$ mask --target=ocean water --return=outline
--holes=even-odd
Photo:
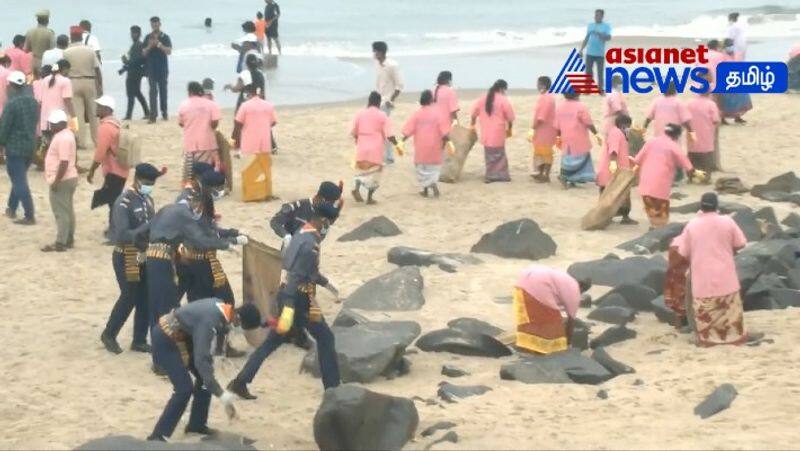
[[[390,45],[390,56],[399,61],[408,92],[429,88],[440,70],[452,70],[457,88],[484,88],[498,78],[505,78],[513,88],[534,88],[537,76],[556,73],[566,54],[564,46],[581,40],[596,7],[604,8],[614,36],[682,37],[703,38],[724,36],[729,11],[739,11],[748,23],[749,60],[784,60],[792,44],[800,43],[800,5],[799,1],[773,0],[767,5],[761,0],[732,0],[712,3],[693,0],[628,0],[598,1],[563,0],[555,3],[535,0],[506,0],[494,2],[475,0],[279,0],[282,11],[280,30],[283,52],[278,69],[267,71],[268,97],[279,105],[317,103],[365,97],[375,84],[369,43],[383,39]],[[222,92],[223,84],[235,81],[236,54],[229,44],[239,36],[241,23],[254,17],[264,4],[257,0],[135,0],[69,0],[26,2],[19,0],[2,0],[5,12],[0,19],[0,42],[8,46],[14,34],[22,34],[34,23],[33,12],[44,7],[51,9],[51,26],[59,35],[83,18],[91,20],[103,48],[105,88],[120,102],[124,100],[124,79],[116,74],[120,66],[119,58],[129,45],[128,28],[135,23],[149,30],[148,18],[153,15],[161,16],[164,30],[173,40],[174,52],[171,58],[170,97],[172,110],[184,96],[187,82],[211,76],[217,83],[217,97],[224,106],[234,105],[235,95]],[[205,17],[212,17],[214,24],[210,31],[202,26]]]

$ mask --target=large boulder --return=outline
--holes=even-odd
[[[796,290],[800,290],[800,268],[794,268],[789,271],[786,278],[787,282],[787,286],[791,288]]]
[[[392,247],[388,252],[388,261],[399,266],[429,266],[436,265],[442,270],[448,272],[456,272],[459,266],[467,264],[478,264],[482,261],[471,255],[451,254],[438,254],[431,252],[404,246]]]
[[[647,249],[650,253],[654,253],[662,251],[666,251],[669,247],[672,240],[682,232],[687,223],[671,223],[666,226],[652,230],[637,238],[618,245],[617,248],[632,252],[639,252],[642,248]]]
[[[376,393],[354,385],[342,385],[325,391],[322,403],[317,411],[313,422],[314,438],[320,450],[399,450],[414,437],[419,421],[418,413],[412,400]]]
[[[648,258],[639,256],[622,259],[604,259],[575,263],[569,266],[568,273],[578,280],[590,278],[595,285],[615,287],[622,284],[645,285],[658,292],[663,291],[663,286],[666,273],[667,262],[661,255]]]
[[[752,186],[751,195],[770,201],[793,202],[800,204],[800,194],[796,193],[800,191],[800,178],[797,177],[794,172],[787,172],[771,179],[765,184]]]
[[[473,318],[463,317],[461,318],[453,319],[447,323],[447,326],[452,329],[456,329],[469,334],[483,334],[495,337],[503,333],[505,331],[500,328],[481,320]]]
[[[599,363],[611,373],[615,376],[623,374],[628,374],[635,373],[635,369],[616,360],[608,354],[604,347],[597,347],[590,357]]]
[[[668,324],[674,324],[675,320],[675,312],[671,309],[665,304],[665,300],[663,296],[660,296],[650,302],[653,308],[655,315],[659,321]]]
[[[722,214],[731,214],[740,211],[746,211],[751,210],[751,208],[742,204],[730,202],[719,202],[718,211]],[[688,214],[692,214],[697,213],[700,209],[700,201],[669,208],[671,213]]]
[[[780,223],[791,228],[800,229],[800,214],[794,212],[790,212]]]
[[[379,216],[373,218],[362,224],[353,230],[341,236],[337,241],[343,242],[362,241],[372,238],[381,237],[389,237],[399,235],[402,233],[395,223],[385,216]]]
[[[636,316],[636,311],[630,308],[612,306],[610,307],[599,307],[588,314],[587,319],[618,325],[623,325],[634,320]]]
[[[204,451],[235,451],[256,450],[257,448],[253,446],[254,440],[235,434],[227,433],[218,433],[213,436],[203,438],[201,441],[185,442],[170,441],[170,442],[151,441],[126,435],[114,435],[91,440],[74,449],[82,451],[191,451],[195,450]]]
[[[699,415],[701,419],[705,419],[729,408],[736,397],[738,393],[734,386],[730,384],[722,384],[717,388],[703,401],[695,407],[694,411],[695,415]]]
[[[556,253],[557,245],[549,235],[542,231],[538,224],[534,221],[529,219],[521,219],[500,225],[493,231],[482,236],[478,243],[471,248],[471,252],[478,253],[485,253],[507,258],[514,258],[532,260],[537,260],[549,257]]]
[[[769,224],[777,226],[779,223],[773,207],[768,206],[760,209],[754,213],[756,219],[763,221],[765,224]]]
[[[428,352],[447,352],[467,356],[500,357],[508,356],[512,354],[509,348],[491,336],[480,333],[468,333],[458,329],[448,328],[433,331],[425,334],[417,340],[416,346],[423,351]]]
[[[345,307],[358,309],[378,311],[402,311],[419,310],[426,302],[423,294],[424,280],[418,268],[414,266],[407,266],[398,268],[388,273],[368,281],[352,293],[344,302]]]
[[[544,356],[521,357],[518,361],[503,365],[500,372],[500,377],[505,380],[515,380],[525,383],[533,384],[548,383],[565,383],[572,382],[580,384],[599,384],[613,378],[613,374],[596,361],[583,355],[575,349]]]
[[[607,298],[613,298],[620,295],[630,307],[638,311],[652,311],[651,301],[658,296],[655,290],[646,285],[638,284],[621,284],[612,289],[598,300],[599,305],[603,305]]]
[[[631,308],[631,307],[623,296],[617,293],[608,293],[597,300],[597,307],[616,307]]]
[[[762,310],[768,310],[784,308],[769,294],[774,290],[786,289],[786,285],[783,278],[777,275],[762,273],[746,292],[743,298],[743,306],[745,311]]]
[[[579,319],[575,319],[573,327],[573,330],[570,342],[570,347],[579,350],[585,350],[589,349],[589,344],[590,326]]]
[[[593,350],[599,347],[606,347],[619,342],[634,338],[638,335],[635,330],[629,329],[624,326],[615,326],[605,330],[601,335],[591,340],[590,346]]]
[[[345,327],[331,327],[335,338],[337,359],[342,382],[369,382],[381,376],[391,378],[404,374],[408,371],[407,363],[403,358],[407,348],[421,332],[420,326],[415,322],[407,321],[389,321],[387,322],[372,322]],[[316,377],[321,377],[316,349],[314,346],[303,359],[301,369],[310,373]]]
[[[761,227],[755,215],[752,211],[747,210],[736,212],[732,217],[732,218],[743,232],[748,242],[761,240],[763,236]]]
[[[455,402],[459,399],[481,395],[492,390],[489,387],[481,385],[464,386],[452,384],[447,382],[441,382],[438,389],[437,394],[440,398],[448,402]]]
[[[351,327],[360,324],[368,323],[370,320],[364,316],[352,310],[343,307],[335,318],[331,326],[340,327]]]

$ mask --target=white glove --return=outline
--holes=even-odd
[[[236,238],[236,244],[241,245],[243,246],[248,244],[249,240],[247,236],[243,235],[238,235]]]
[[[292,235],[290,234],[286,234],[283,239],[283,243],[282,248],[284,249],[288,249],[289,246],[292,239]]]
[[[323,287],[327,290],[338,300],[340,295],[339,291],[333,284],[329,282],[328,284]]]
[[[234,402],[236,398],[236,395],[226,389],[220,397],[220,401],[221,401],[225,409],[226,414],[229,420],[235,419],[237,415],[235,405],[234,407]]]

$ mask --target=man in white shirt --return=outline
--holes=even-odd
[[[97,37],[91,33],[92,25],[90,21],[84,19],[79,23],[80,27],[84,30],[82,37],[83,37],[83,43],[95,52],[99,61],[102,63],[101,54],[100,56],[101,47],[99,41]]]
[[[50,65],[51,67],[59,61],[64,58],[64,51],[69,45],[69,37],[66,35],[59,35],[56,40],[56,47],[52,49],[48,50],[43,53],[42,60],[42,67]]]
[[[381,41],[372,42],[372,48],[374,56],[377,62],[376,67],[376,91],[381,94],[382,99],[381,108],[389,117],[394,107],[394,102],[401,92],[403,88],[403,84],[401,79],[397,62],[386,57],[388,47],[386,43]],[[385,163],[390,164],[394,163],[393,154],[393,146],[388,140],[385,144]]]
[[[738,22],[739,16],[739,12],[734,12],[729,14],[728,18],[729,22],[729,26],[727,36],[728,38],[733,40],[734,44],[734,50],[737,61],[741,61],[745,58],[747,43],[745,33],[745,28],[743,24]]]

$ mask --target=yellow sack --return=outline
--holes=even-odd
[[[246,166],[242,172],[242,202],[264,201],[272,197],[271,156],[265,153],[260,153]]]

